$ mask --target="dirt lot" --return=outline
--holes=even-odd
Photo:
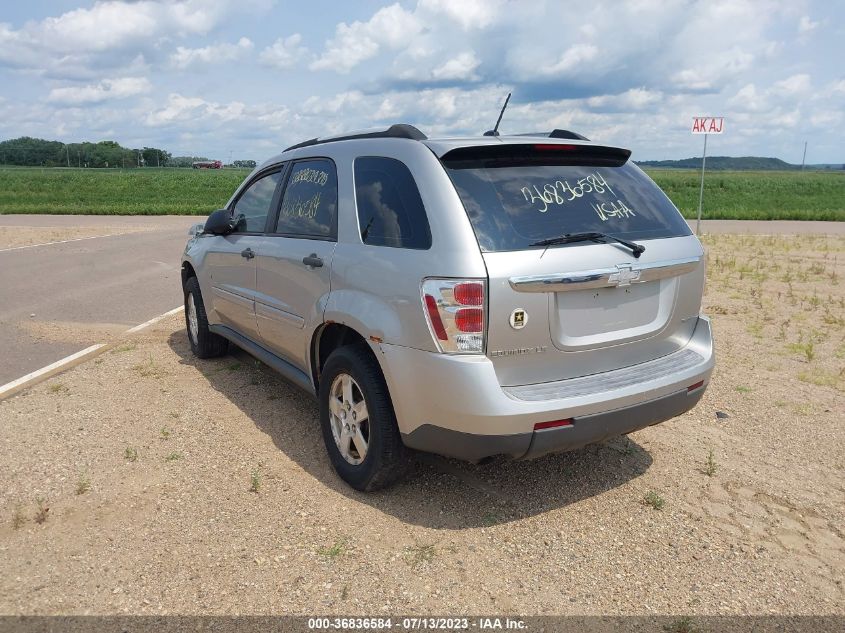
[[[41,215],[0,215],[0,250],[68,240],[132,233],[143,231],[155,231],[178,227],[187,233],[187,228],[195,222],[200,222],[204,219],[181,216],[94,216],[72,215],[59,216]]]
[[[0,614],[96,613],[313,613],[712,614],[843,614],[845,554],[845,240],[841,238],[722,236],[707,238],[710,274],[704,310],[713,316],[719,358],[712,383],[700,406],[682,417],[605,444],[532,462],[501,462],[478,467],[433,457],[420,458],[412,479],[390,490],[367,496],[350,490],[332,473],[322,445],[314,402],[245,355],[204,362],[191,357],[180,318],[171,318],[91,361],[0,404]]]
[[[0,226],[0,249],[14,248],[61,241],[121,234],[143,230],[139,228],[119,227],[12,227]]]

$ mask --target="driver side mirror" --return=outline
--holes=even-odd
[[[204,232],[216,235],[225,235],[231,232],[234,228],[231,213],[226,209],[219,209],[210,214],[204,226]]]

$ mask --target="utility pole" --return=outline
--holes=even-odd
[[[69,146],[65,144],[67,161],[67,165],[68,169],[70,167],[69,152]]]
[[[807,141],[805,141],[804,148],[804,153],[803,151],[801,170],[803,172],[805,167],[805,163],[807,147]]]

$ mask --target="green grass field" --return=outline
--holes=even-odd
[[[129,215],[205,215],[224,205],[249,171],[233,169],[207,170],[152,168],[125,170],[113,169],[23,168],[0,168],[0,214],[21,213]]]
[[[224,204],[249,171],[245,170],[131,169],[0,168],[0,214],[14,213],[155,215],[168,214],[205,215]],[[776,219],[845,221],[845,172],[740,172],[714,171],[706,174],[703,218],[713,219]],[[665,170],[648,170],[649,175],[659,184],[687,218],[695,217],[698,203],[699,173],[695,171]]]
[[[708,219],[811,220],[845,221],[845,171],[831,172],[713,171],[705,173],[703,217]],[[689,170],[646,170],[687,218],[695,218],[698,206],[700,181],[700,172]]]

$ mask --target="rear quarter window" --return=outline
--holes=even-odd
[[[408,167],[399,160],[382,157],[358,157],[354,163],[356,205],[362,243],[370,245],[423,250],[431,248],[431,235],[427,215],[416,183]]]
[[[669,199],[647,175],[630,162],[618,166],[584,165],[549,165],[537,164],[497,166],[488,162],[451,164],[444,160],[444,165],[465,207],[483,251],[519,250],[531,248],[535,242],[569,233],[601,231],[630,241],[691,235],[689,227]]]

